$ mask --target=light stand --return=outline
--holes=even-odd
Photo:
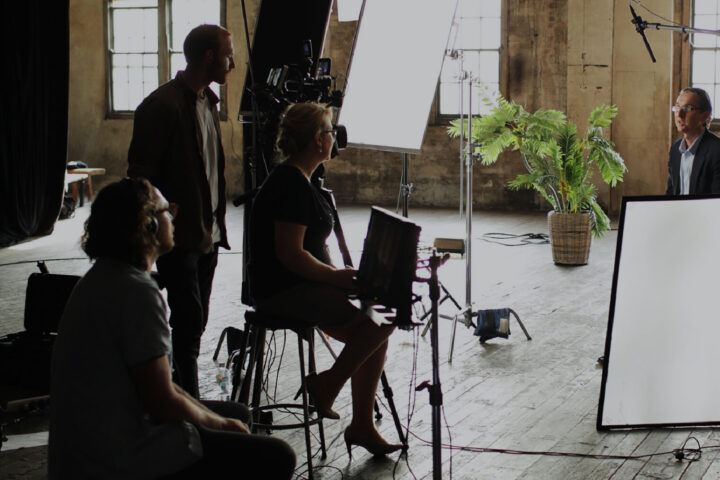
[[[402,216],[408,218],[408,197],[412,192],[413,188],[413,184],[408,184],[408,179],[409,161],[407,153],[403,152],[402,155],[402,167],[401,178],[400,193],[402,208]]]
[[[466,235],[465,239],[466,281],[466,300],[465,307],[458,312],[454,318],[451,336],[451,342],[448,362],[452,362],[457,324],[460,317],[464,317],[464,324],[468,326],[472,324],[473,309],[472,296],[472,216],[473,211],[472,198],[473,167],[472,116],[472,90],[473,78],[463,71],[460,78],[461,79],[461,93],[466,79],[468,83],[468,97],[467,130],[467,142],[463,153],[463,136],[464,106],[461,94],[460,117],[461,172],[462,168],[463,154],[465,161],[465,192],[466,196],[465,205]]]
[[[464,195],[464,139],[462,135],[460,135],[459,148],[459,181],[460,185],[459,198],[459,217],[462,218],[464,213],[463,199]],[[468,73],[463,68],[463,60],[464,56],[462,50],[453,50],[451,57],[457,58],[460,63],[460,68],[459,79],[461,84],[461,88],[459,88],[459,94],[460,118],[462,123],[462,119],[464,111],[464,97],[462,85],[463,81],[468,78]]]

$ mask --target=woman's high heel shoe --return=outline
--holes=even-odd
[[[331,408],[331,405],[325,405],[320,403],[318,399],[316,382],[317,380],[317,374],[313,373],[305,377],[306,388],[312,404],[319,416],[329,419],[339,419],[340,415]],[[302,393],[302,385],[295,396],[296,400]]]
[[[369,452],[375,456],[383,456],[402,449],[404,445],[400,444],[392,444],[381,442],[368,441],[358,437],[354,437],[349,428],[344,430],[344,438],[350,460],[352,458],[351,447],[354,445],[360,446],[364,448]]]

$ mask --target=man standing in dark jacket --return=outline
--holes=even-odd
[[[209,298],[220,246],[229,250],[225,224],[225,162],[221,139],[217,105],[219,100],[209,86],[212,82],[224,85],[228,73],[234,68],[232,36],[226,29],[215,25],[202,25],[193,29],[185,39],[183,48],[187,63],[186,71],[180,71],[174,79],[158,88],[141,103],[135,112],[133,134],[128,154],[128,177],[147,177],[178,210],[175,222],[175,249],[157,260],[158,271],[167,288],[176,382],[195,398],[199,398],[197,363],[201,337],[208,319]]]
[[[683,134],[682,138],[673,143],[670,149],[668,167],[668,178],[666,190],[666,195],[699,195],[720,193],[720,138],[707,129],[712,117],[712,106],[707,92],[699,88],[685,88],[680,93],[672,109],[677,130]]]

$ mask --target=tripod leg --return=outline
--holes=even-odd
[[[452,363],[453,353],[454,349],[454,345],[458,320],[457,316],[456,316],[453,321],[453,322],[450,345],[448,361],[450,363]]]
[[[446,291],[446,295],[440,300],[438,305],[440,305],[445,301],[449,299],[451,299],[457,306],[457,304],[450,294]],[[423,338],[426,335],[430,327],[430,323],[428,322],[425,326],[421,335]],[[419,321],[423,321],[426,318],[431,314],[431,310],[429,310],[425,312],[425,314],[421,317],[420,317]],[[458,308],[462,308],[460,307],[458,306]]]
[[[403,433],[402,426],[393,399],[393,391],[388,382],[384,369],[381,375],[381,381],[383,388],[383,392],[387,401],[400,439],[405,452],[408,448],[408,444],[407,439]],[[375,406],[377,409],[377,401]]]
[[[510,313],[512,313],[516,319],[524,333],[528,341],[532,340],[532,339],[528,332],[523,323],[520,319],[518,315],[513,309],[509,309]]]
[[[430,327],[430,322],[427,322],[421,334],[422,337],[424,338],[428,331]],[[424,320],[430,313],[430,311],[427,311],[420,319],[420,321]]]
[[[440,283],[440,286],[445,295],[444,294],[444,298],[439,302],[441,303],[445,300],[449,298],[453,303],[458,310],[462,310],[463,306],[462,308],[460,305],[454,298],[442,283]]]

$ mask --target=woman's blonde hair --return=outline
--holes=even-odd
[[[325,120],[332,117],[332,108],[315,103],[298,103],[292,105],[287,108],[280,122],[277,140],[276,144],[281,153],[287,157],[295,155],[303,151],[313,139],[316,133],[323,130]]]

